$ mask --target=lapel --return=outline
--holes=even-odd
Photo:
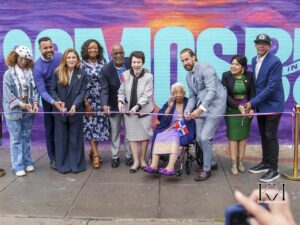
[[[256,83],[258,82],[261,77],[261,76],[265,75],[265,70],[267,69],[268,65],[268,60],[271,53],[269,52],[265,57],[263,61],[257,77],[256,79]],[[256,67],[256,64],[255,65]]]
[[[77,71],[79,70],[74,70],[73,73],[70,84],[69,83],[68,91],[67,95],[69,95],[71,91],[71,90],[75,85],[80,78],[81,80],[82,75]]]

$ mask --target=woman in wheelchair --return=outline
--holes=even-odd
[[[185,97],[185,92],[184,87],[181,83],[177,83],[173,84],[171,88],[171,96],[159,112],[160,115],[158,117],[159,123],[154,131],[152,143],[152,157],[151,164],[145,167],[143,171],[150,173],[158,173],[169,176],[176,175],[176,172],[174,168],[176,162],[181,153],[180,146],[185,146],[193,142],[195,135],[195,124],[194,120],[188,120],[190,121],[183,120],[183,113],[189,99]],[[169,159],[168,163],[166,167],[158,169],[158,163],[161,155],[169,155]],[[179,121],[184,121],[185,122],[178,127]],[[185,125],[186,125],[188,132],[186,132]],[[167,115],[161,115],[163,114],[169,114]]]

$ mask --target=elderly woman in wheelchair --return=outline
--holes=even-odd
[[[194,120],[187,121],[183,119],[183,113],[189,99],[185,97],[185,92],[184,87],[181,83],[177,83],[173,84],[171,88],[171,96],[161,109],[158,116],[159,123],[154,131],[152,143],[152,157],[151,164],[145,167],[143,171],[150,173],[159,173],[164,175],[171,176],[176,175],[175,166],[178,157],[180,156],[181,152],[180,146],[185,146],[192,143],[195,137],[195,124]],[[169,160],[167,166],[164,168],[158,168],[158,165],[161,155],[169,155]]]

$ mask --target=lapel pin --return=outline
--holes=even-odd
[[[81,74],[80,74],[76,76],[78,77],[76,78],[81,79]]]

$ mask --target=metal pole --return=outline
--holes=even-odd
[[[300,181],[300,175],[298,169],[298,160],[299,142],[299,123],[300,109],[300,105],[296,105],[295,108],[295,123],[294,140],[294,167],[293,171],[287,171],[287,173],[284,173],[283,176],[289,180]],[[289,175],[292,174],[294,175]],[[291,173],[292,172],[294,173]]]

